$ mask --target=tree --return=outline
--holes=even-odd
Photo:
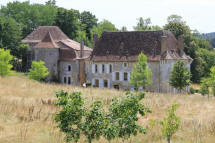
[[[170,78],[169,81],[170,85],[177,89],[181,92],[181,91],[184,87],[189,86],[190,82],[191,75],[187,67],[185,67],[184,62],[185,61],[180,60],[178,61],[174,64],[172,69],[171,72]]]
[[[56,4],[56,0],[48,0],[46,3],[46,5],[51,5],[55,6]]]
[[[136,20],[138,20],[137,25],[138,26],[134,26],[134,30],[141,31],[149,31],[158,30],[162,30],[162,28],[156,25],[154,26],[152,25],[151,20],[150,18],[144,19],[141,17]]]
[[[213,94],[215,97],[215,66],[214,66],[210,68],[210,76],[209,77],[205,79],[207,85],[212,88]]]
[[[82,25],[83,28],[84,26],[84,29],[88,38],[89,39],[93,38],[91,36],[91,32],[90,32],[93,27],[96,26],[97,26],[97,22],[98,20],[95,15],[94,15],[91,13],[87,11],[85,11],[80,14],[80,18],[79,18]]]
[[[175,14],[171,14],[173,15],[168,16],[167,21],[168,23],[175,22],[186,23],[186,22],[182,20],[184,19],[180,16]]]
[[[124,32],[128,31],[126,26],[123,26],[120,31],[123,32]]]
[[[96,139],[97,141],[101,137],[103,137],[109,141],[118,137],[119,138],[128,139],[132,135],[137,135],[138,132],[143,133],[147,131],[142,126],[138,124],[138,115],[144,116],[146,112],[150,112],[152,111],[141,102],[144,97],[145,93],[134,94],[129,92],[126,97],[122,98],[121,100],[117,99],[114,99],[110,106],[108,111],[105,111],[102,105],[102,101],[96,101],[91,105],[89,109],[85,108],[84,100],[80,92],[74,92],[68,95],[68,92],[61,91],[56,93],[57,99],[56,106],[62,107],[61,111],[55,115],[55,120],[58,124],[59,129],[66,134],[66,141],[69,142],[71,141],[78,142],[81,136],[85,136],[89,143]]]
[[[115,27],[115,25],[111,23],[111,22],[107,20],[103,20],[102,22],[98,23],[98,25],[93,27],[93,29],[91,31],[91,38],[93,38],[93,35],[96,34],[98,35],[99,38],[102,34],[102,33],[106,31],[107,32],[115,32],[119,30]],[[90,39],[92,40],[94,39]]]
[[[0,49],[0,76],[4,77],[13,73],[12,72],[11,70],[13,66],[10,64],[10,63],[13,58],[13,56],[11,55],[9,50]]]
[[[34,79],[35,80],[40,81],[49,75],[48,68],[43,64],[46,64],[42,61],[36,62],[38,61],[33,61],[32,64],[32,66],[28,74],[28,76],[30,79]]]
[[[80,30],[80,24],[79,19],[78,19],[80,14],[78,10],[71,9],[69,10],[62,8],[58,8],[57,11],[57,15],[55,21],[55,25],[59,27],[65,34],[69,36],[69,38],[74,39],[77,37],[77,31]]]
[[[135,89],[139,89],[137,88],[141,87],[145,88],[146,85],[151,84],[152,80],[151,82],[151,78],[152,74],[151,71],[147,66],[147,58],[142,52],[138,57],[138,61],[134,66],[132,70],[130,81],[130,84],[134,86]]]
[[[168,116],[166,119],[165,117],[163,121],[161,121],[162,128],[162,132],[163,136],[167,138],[167,142],[170,143],[170,140],[173,134],[178,130],[180,125],[180,121],[179,117],[176,116],[174,112],[176,111],[178,105],[177,104],[173,104],[170,109],[167,110],[168,114]]]
[[[208,79],[207,78],[203,78],[201,81],[200,88],[200,92],[203,96],[207,94],[209,95],[209,90]]]

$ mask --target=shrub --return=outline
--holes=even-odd
[[[40,81],[49,75],[48,68],[43,64],[46,64],[42,61],[36,62],[38,61],[33,61],[32,64],[32,66],[28,74],[28,76],[30,79],[34,79],[35,80]]]
[[[190,87],[190,94],[194,94],[196,91],[194,88]]]
[[[0,76],[4,77],[13,73],[12,72],[11,70],[13,66],[9,63],[12,61],[13,57],[10,53],[10,51],[8,50],[0,49]]]

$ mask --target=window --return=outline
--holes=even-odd
[[[105,66],[106,65],[102,64],[102,73],[106,72],[105,71]]]
[[[95,81],[95,87],[99,87],[99,80],[97,78]]]
[[[109,68],[109,72],[112,73],[112,65],[110,63]]]
[[[71,65],[68,65],[68,71],[71,71]]]
[[[129,65],[127,63],[123,63],[123,67],[127,67]]]
[[[65,76],[64,78],[64,84],[68,83],[67,82],[67,78]]]
[[[108,80],[104,80],[104,88],[108,88]]]
[[[116,80],[119,80],[119,72],[116,72]]]
[[[124,81],[127,81],[128,79],[128,73],[126,72],[124,72]]]
[[[95,65],[95,73],[99,72],[98,71],[98,68],[96,63]]]
[[[68,84],[71,84],[71,77],[68,77]]]

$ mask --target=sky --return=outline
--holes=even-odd
[[[117,28],[121,28],[122,26],[126,26],[129,30],[133,30],[133,26],[135,26],[137,22],[137,18],[141,17],[146,18],[151,18],[152,25],[157,25],[162,26],[167,23],[167,17],[172,14],[176,14],[182,16],[184,20],[190,27],[193,30],[197,29],[200,33],[204,33],[215,32],[215,0],[57,0],[57,6],[62,7],[69,9],[76,9],[80,11],[80,12],[85,11],[89,11],[95,15],[101,21],[104,19],[111,21]],[[31,3],[39,3],[44,4],[47,0],[30,0]],[[0,0],[0,5],[5,5],[10,2],[15,0]],[[27,0],[17,0],[22,2]]]

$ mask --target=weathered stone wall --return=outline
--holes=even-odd
[[[65,84],[69,84],[68,81],[69,76],[71,80],[70,83],[72,85],[78,86],[80,85],[79,70],[79,61],[77,60],[75,61],[62,61],[60,62],[59,71],[60,82]],[[66,78],[66,83],[64,83],[64,78]],[[70,72],[69,70],[69,65],[71,68]]]
[[[47,78],[48,82],[49,81],[54,78],[58,78],[58,67],[59,53],[59,49],[47,48],[35,48],[34,51],[34,60],[39,61],[41,60],[45,62],[45,66],[47,67],[50,74],[49,75]]]

